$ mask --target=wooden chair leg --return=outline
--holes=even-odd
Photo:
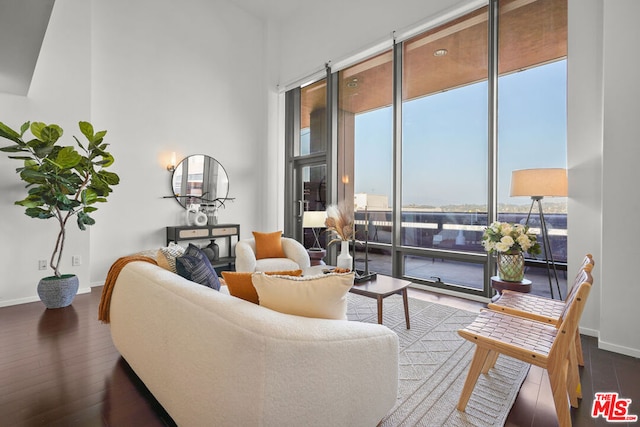
[[[569,394],[571,405],[576,408],[579,406],[578,399],[582,399],[581,387],[578,364],[577,359],[576,350],[573,343],[569,347],[567,381],[567,390]]]
[[[495,351],[489,350],[489,353],[486,359],[481,372],[484,374],[488,373],[490,369],[494,367],[499,355],[499,353]]]
[[[584,361],[580,335],[579,328],[576,331],[575,344],[577,356],[577,359],[579,366],[584,366]]]
[[[571,427],[572,423],[570,415],[569,405],[567,393],[567,381],[568,361],[566,360],[559,366],[553,366],[551,363],[547,368],[553,397],[559,424],[560,427]]]
[[[469,370],[467,377],[465,381],[457,407],[458,411],[464,411],[483,367],[490,351],[477,345]]]

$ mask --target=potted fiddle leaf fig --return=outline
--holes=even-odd
[[[17,132],[0,121],[0,137],[11,141],[12,145],[0,148],[2,152],[10,153],[9,157],[23,162],[23,166],[16,169],[28,190],[27,197],[14,203],[24,207],[26,216],[38,219],[54,219],[59,230],[49,264],[55,275],[41,279],[38,285],[38,294],[47,308],[58,308],[70,305],[77,292],[79,285],[77,275],[60,273],[60,264],[63,253],[68,222],[73,218],[81,230],[95,223],[90,213],[97,211],[96,203],[105,202],[113,187],[119,183],[118,175],[106,169],[114,163],[114,157],[107,151],[108,144],[103,141],[107,131],[94,132],[93,126],[89,122],[80,121],[78,127],[86,139],[84,144],[74,135],[75,145],[63,146],[57,144],[63,134],[63,129],[59,125],[36,122],[25,122]],[[32,137],[25,136],[28,130]]]

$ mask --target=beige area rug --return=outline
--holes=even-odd
[[[417,299],[409,298],[410,330],[406,329],[402,300],[398,294],[385,298],[383,304],[384,324],[399,335],[399,386],[397,403],[379,425],[384,427],[399,426],[503,426],[506,419],[529,369],[529,365],[500,355],[494,369],[487,375],[481,375],[465,411],[460,413],[456,407],[468,370],[475,346],[458,335],[457,330],[471,323],[477,314]],[[348,319],[373,323],[377,322],[377,300],[349,293]]]

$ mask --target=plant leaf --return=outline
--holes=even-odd
[[[80,121],[79,123],[79,127],[81,131],[85,136],[89,142],[93,142],[94,140],[94,129],[92,125],[88,122],[84,121]]]
[[[82,160],[82,156],[71,146],[66,146],[61,149],[56,157],[55,162],[60,168],[67,169],[72,168],[79,164]]]
[[[2,137],[10,140],[19,144],[22,142],[19,134],[12,129],[6,125],[4,123],[0,122],[0,137]]]

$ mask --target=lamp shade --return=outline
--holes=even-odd
[[[303,228],[322,228],[326,227],[325,222],[327,216],[326,211],[305,211],[303,214]]]
[[[567,170],[563,168],[542,168],[538,169],[530,169],[516,170],[512,172],[510,196],[524,196],[539,197],[550,196],[563,197],[568,195],[568,189]]]

